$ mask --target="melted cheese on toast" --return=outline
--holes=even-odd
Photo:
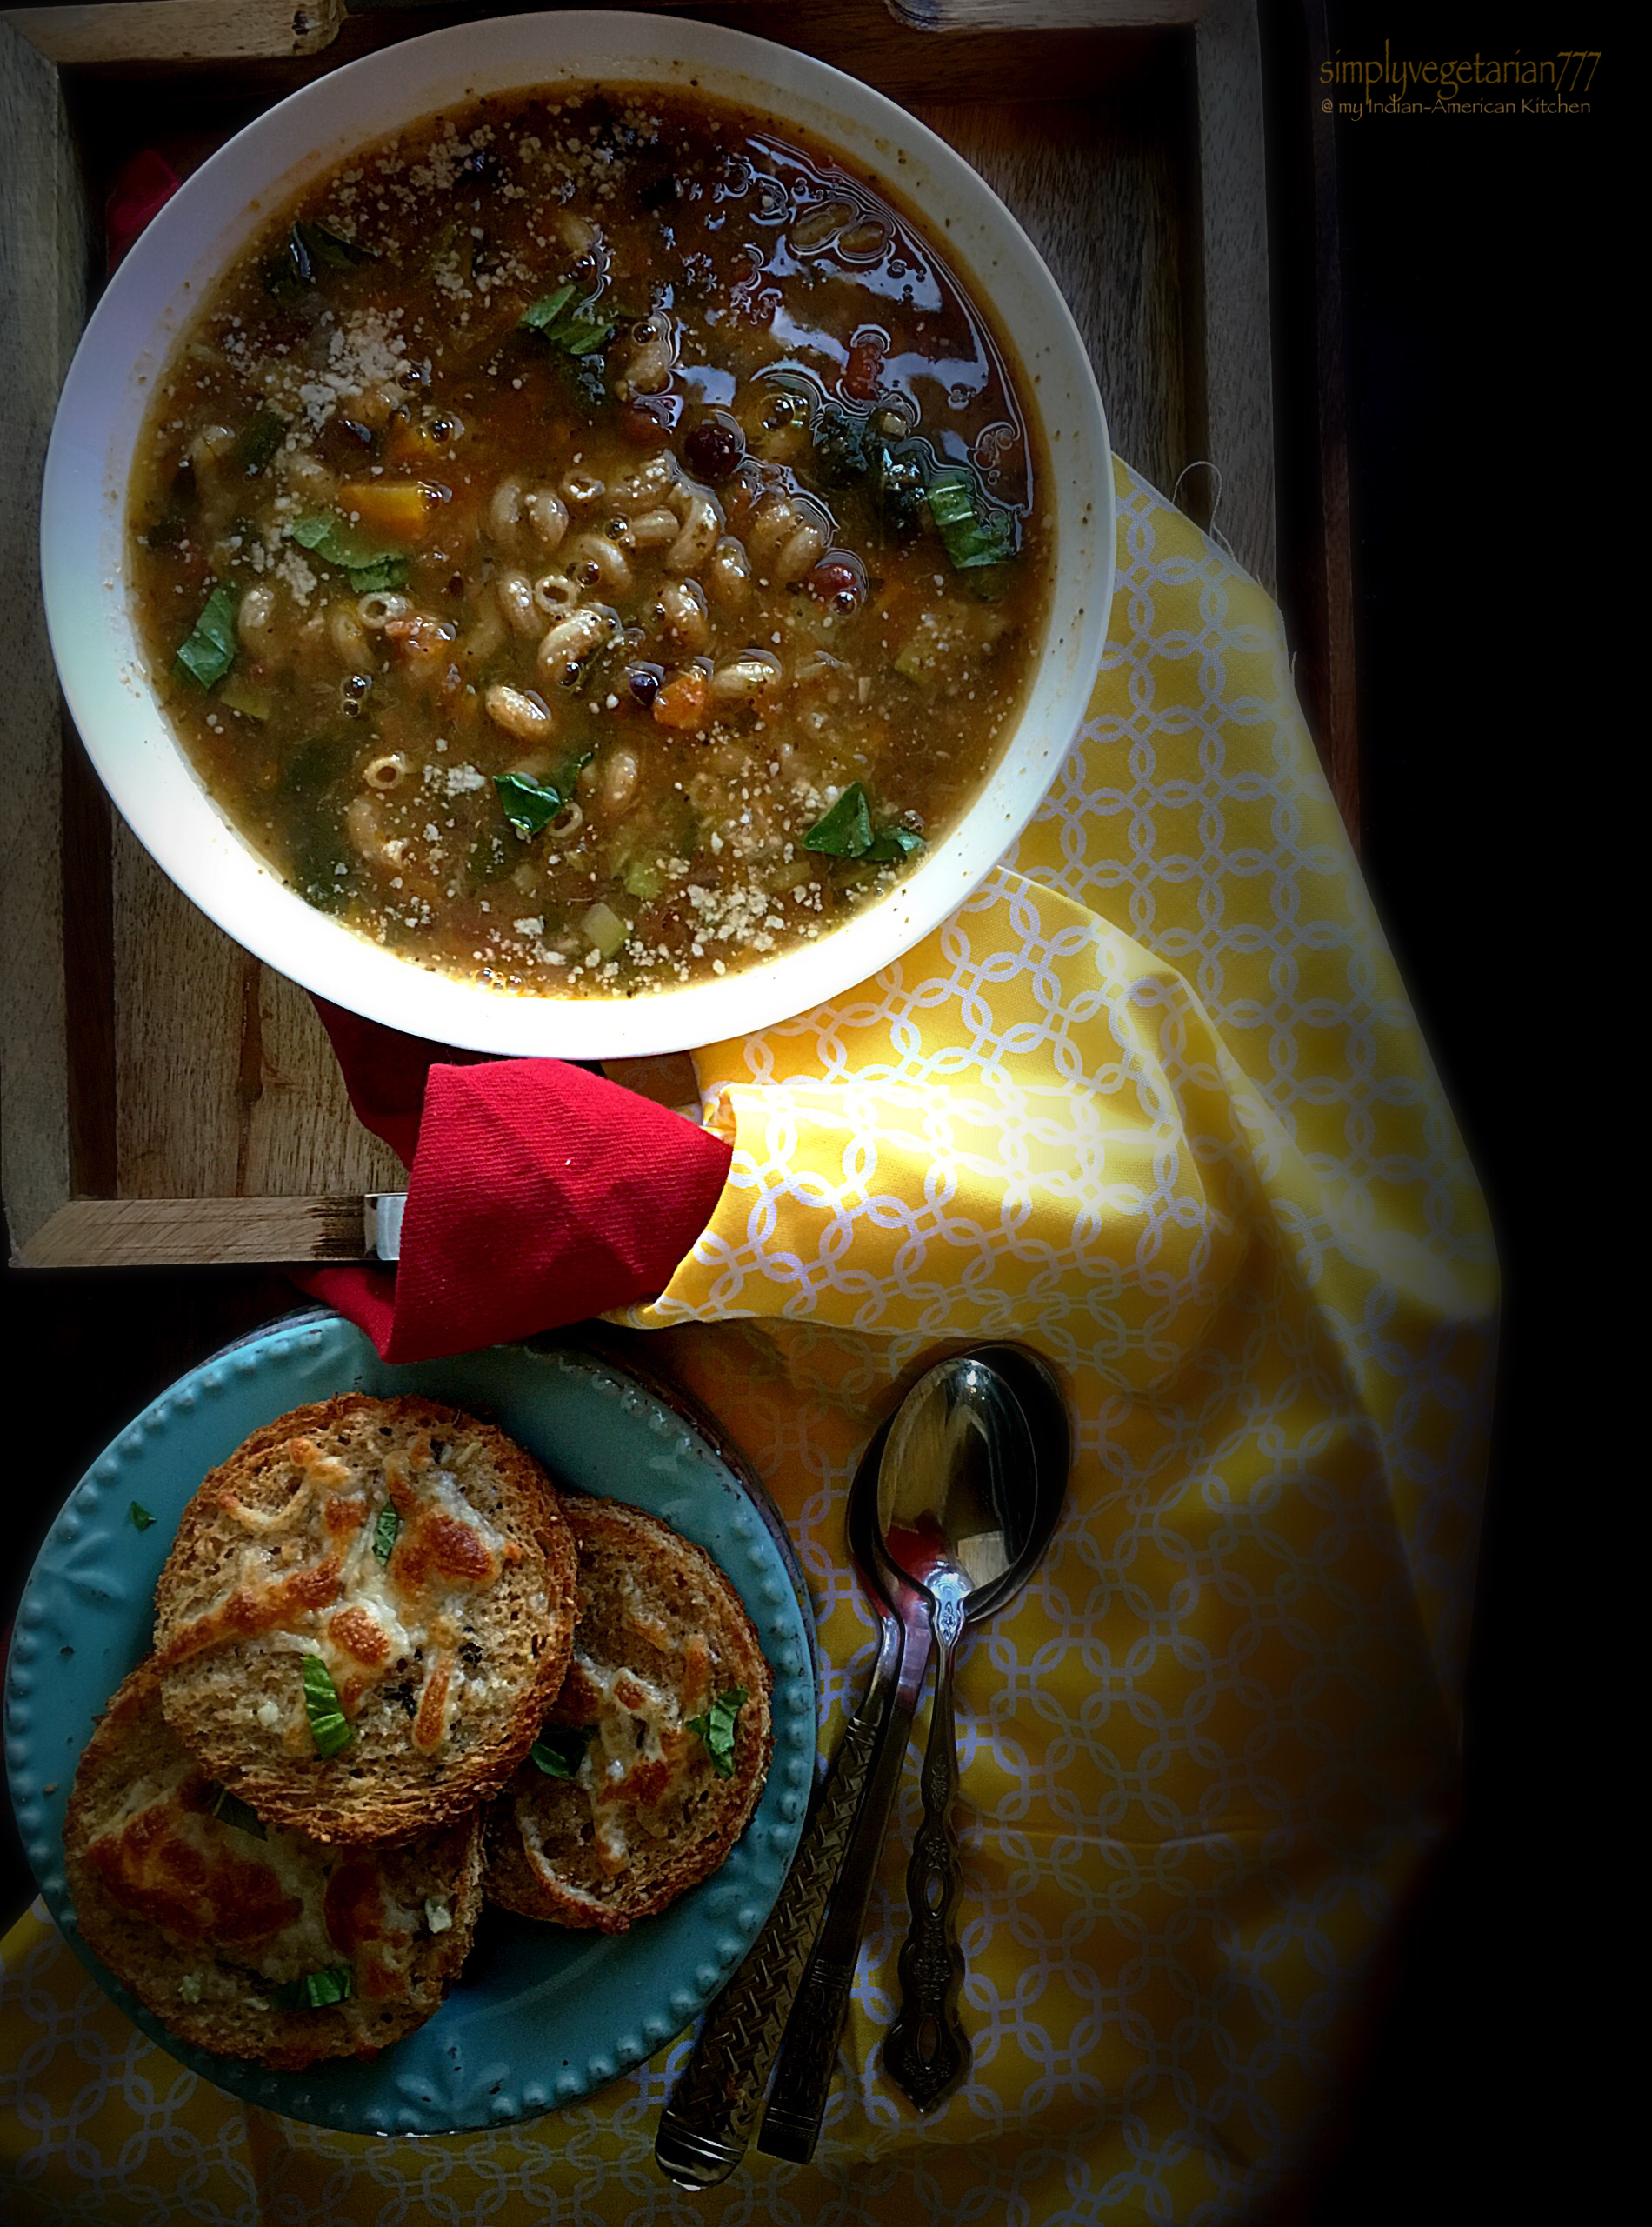
[[[522,1554],[466,1500],[462,1473],[480,1450],[459,1430],[433,1449],[429,1431],[370,1462],[347,1463],[299,1435],[283,1449],[293,1476],[290,1497],[276,1508],[250,1507],[226,1488],[217,1504],[243,1533],[216,1598],[171,1635],[159,1658],[165,1668],[236,1642],[263,1651],[316,1655],[327,1665],[346,1719],[354,1716],[369,1691],[388,1682],[402,1688],[415,1748],[431,1755],[443,1748],[469,1682],[486,1683],[480,1647],[466,1647],[468,1610]],[[302,1754],[310,1744],[301,1688],[296,1682],[291,1709],[259,1718],[290,1753]],[[382,1526],[395,1532],[387,1554],[381,1552]]]
[[[371,1851],[335,1851],[270,1826],[262,1839],[212,1815],[210,1785],[186,1758],[161,1778],[143,1778],[128,1790],[118,1816],[86,1848],[86,1861],[112,1900],[132,1915],[159,1928],[178,1946],[247,1973],[246,1999],[257,2004],[256,1978],[275,1986],[343,1963],[350,1966],[355,1992],[367,1999],[395,2000],[410,1992],[412,1957],[421,1930],[430,1930],[423,1915],[403,1907],[389,1891]],[[234,1977],[217,1970],[214,1994],[234,1990]]]

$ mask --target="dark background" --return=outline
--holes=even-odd
[[[1558,918],[1580,871],[1592,882],[1583,822],[1598,734],[1582,665],[1603,657],[1592,638],[1593,567],[1609,555],[1600,475],[1582,463],[1601,419],[1595,368],[1607,356],[1608,140],[1618,108],[1609,52],[1590,86],[1586,117],[1371,117],[1338,123],[1336,150],[1366,872],[1492,1204],[1505,1269],[1507,1307],[1495,1444],[1470,1670],[1462,1819],[1375,1993],[1363,2060],[1324,2141],[1313,2191],[1290,2217],[1336,2227],[1549,2217],[1570,2136],[1554,2078],[1568,2054],[1555,1966],[1563,1936],[1530,1877],[1575,1700],[1533,1670],[1535,1637],[1548,1632],[1559,1441],[1555,1409],[1573,1342],[1559,1316],[1576,1297],[1544,1252],[1561,1143]],[[2,1336],[25,1397],[8,1403],[14,1462],[0,1571],[0,1628],[62,1495],[111,1435],[183,1367],[295,1299],[280,1276],[240,1271],[56,1276],[6,1271]],[[1288,466],[1328,403],[1320,379],[1312,217],[1315,0],[1263,0],[1276,273],[1277,450]],[[1529,54],[1607,43],[1574,11],[1329,3],[1319,29],[1330,53]],[[1283,600],[1295,634],[1315,488],[1309,469],[1282,483]],[[0,1904],[9,1913],[30,1890],[7,1810],[0,1827]],[[1569,814],[1555,804],[1556,783],[1572,775]],[[1561,2217],[1609,2217],[1569,2203]]]
[[[1612,544],[1602,449],[1611,439],[1598,377],[1610,353],[1614,84],[1622,52],[1597,66],[1587,116],[1367,117],[1339,124],[1337,147],[1367,876],[1489,1197],[1499,1237],[1505,1302],[1495,1431],[1469,1670],[1462,1827],[1422,1897],[1374,2010],[1368,2054],[1310,2216],[1329,2227],[1627,2217],[1575,2177],[1582,2130],[1572,2087],[1597,2052],[1573,2017],[1573,1989],[1596,1939],[1587,1911],[1563,1917],[1564,1898],[1587,1893],[1568,1830],[1587,1703],[1539,1665],[1565,1614],[1564,1480],[1577,1470],[1578,1354],[1593,1341],[1564,1153],[1581,1091],[1565,1065],[1588,1045],[1589,1017],[1562,977],[1562,929],[1599,895],[1615,849],[1600,775],[1613,731],[1603,704],[1610,637],[1595,632],[1598,568]],[[1473,56],[1611,44],[1589,9],[1385,6],[1329,0],[1329,46],[1347,55]],[[1302,62],[1299,10],[1266,5],[1276,163],[1289,161],[1289,110],[1320,97],[1290,75]],[[1276,340],[1284,395],[1302,395],[1306,333],[1287,316]]]

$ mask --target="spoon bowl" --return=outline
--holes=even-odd
[[[927,1593],[938,1622],[937,1637],[955,1624],[961,1630],[971,1597],[997,1584],[1027,1544],[1032,1504],[1025,1488],[1036,1465],[1023,1410],[1001,1375],[971,1354],[941,1362],[921,1379],[896,1414],[878,1471],[877,1521],[883,1553],[894,1569]]]
[[[917,1589],[927,1602],[937,1659],[935,1694],[922,1780],[923,1809],[907,1875],[910,1923],[898,1963],[903,2001],[885,2044],[885,2068],[920,2110],[933,2110],[968,2070],[972,2051],[956,2010],[964,1971],[953,1915],[961,1880],[951,1816],[958,1777],[951,1690],[957,1648],[967,1623],[1013,1597],[1044,1550],[1059,1512],[1069,1445],[1064,1407],[1043,1366],[1015,1349],[1003,1349],[1014,1358],[1007,1373],[979,1350],[940,1363],[920,1379],[895,1417],[877,1472],[877,1546],[891,1574]],[[1027,1418],[1029,1404],[1046,1427],[1043,1461]]]

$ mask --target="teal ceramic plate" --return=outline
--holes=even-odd
[[[19,1829],[49,1908],[93,1975],[131,2019],[173,2056],[238,2097],[297,2119],[350,2132],[437,2134],[476,2130],[536,2115],[590,2093],[682,2030],[729,1979],[772,1908],[799,1838],[815,1756],[816,1683],[806,1592],[782,1524],[760,1487],[717,1451],[716,1431],[620,1362],[578,1346],[507,1347],[416,1367],[388,1367],[354,1327],[331,1315],[309,1315],[273,1326],[191,1371],[149,1407],[103,1455],[72,1493],[43,1544],[17,1614],[7,1695],[7,1762]],[[255,1429],[296,1405],[350,1390],[422,1393],[489,1417],[570,1486],[644,1506],[707,1550],[741,1592],[774,1674],[774,1758],[758,1812],[722,1869],[661,1915],[616,1936],[568,1931],[488,1910],[461,1978],[436,2017],[378,2057],[283,2073],[195,2050],[177,2041],[105,1971],[77,1935],[64,1877],[61,1823],[77,1757],[110,1693],[150,1649],[153,1589],[184,1504],[203,1475]],[[135,1500],[157,1520],[140,1532],[130,1517]]]

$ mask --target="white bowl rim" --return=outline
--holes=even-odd
[[[48,452],[42,497],[42,568],[49,630],[68,706],[99,775],[137,837],[192,903],[260,961],[332,1003],[411,1035],[479,1052],[603,1059],[689,1050],[792,1022],[889,970],[976,890],[1042,802],[1082,723],[1103,648],[1115,578],[1115,501],[1106,417],[1082,340],[1052,277],[1015,218],[963,158],[906,111],[857,79],[786,46],[689,17],[591,10],[510,16],[435,30],[381,49],[314,81],[255,119],[191,176],[135,244],[93,312],[64,384]],[[381,946],[310,906],[255,852],[207,790],[159,708],[138,650],[125,590],[123,550],[127,480],[152,380],[224,262],[310,177],[410,123],[491,91],[591,82],[693,87],[800,127],[916,209],[968,289],[989,297],[1042,422],[1056,526],[1053,606],[1042,660],[1018,726],[969,812],[891,894],[816,941],[724,976],[614,999],[511,994],[445,975]],[[1032,341],[1013,329],[1014,307],[1031,311]]]

